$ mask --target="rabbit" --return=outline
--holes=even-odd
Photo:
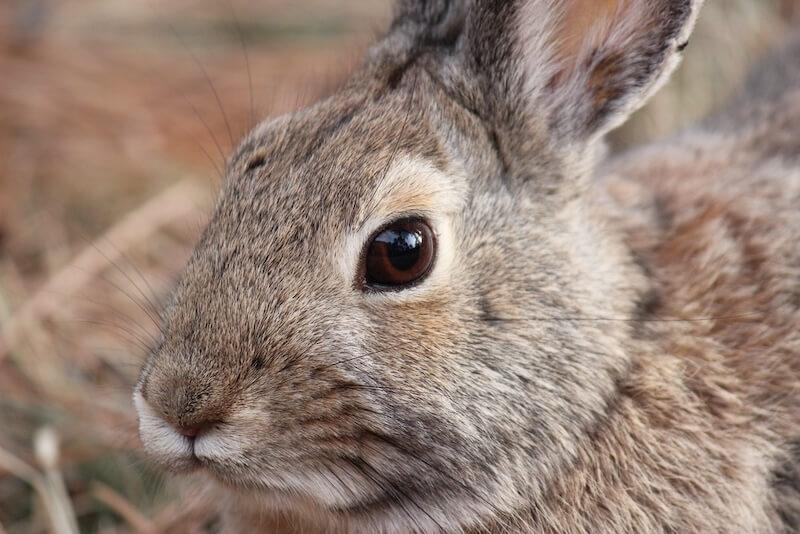
[[[644,104],[678,66],[703,0],[399,0],[390,27],[342,89],[313,106],[257,125],[231,156],[217,204],[167,307],[161,339],[145,363],[134,394],[143,447],[154,463],[173,473],[190,474],[212,494],[221,532],[787,533],[800,531],[800,81],[800,54],[790,51],[771,59],[731,103],[697,126],[659,143],[610,157],[604,137]]]

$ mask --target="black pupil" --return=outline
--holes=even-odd
[[[408,271],[415,267],[419,260],[423,237],[419,232],[399,228],[397,229],[389,229],[380,234],[376,239],[376,243],[383,244],[386,248],[387,258],[393,267],[400,271]]]

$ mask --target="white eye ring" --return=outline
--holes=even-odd
[[[451,225],[447,217],[417,212],[399,214],[384,221],[374,221],[365,226],[356,234],[349,236],[343,252],[338,260],[343,282],[368,299],[410,300],[420,296],[435,287],[439,287],[447,284],[454,254],[452,239]],[[393,288],[372,288],[365,282],[364,255],[371,242],[380,231],[391,226],[396,221],[417,220],[424,221],[430,229],[434,250],[429,267],[415,280],[408,284]]]
[[[384,175],[357,217],[358,230],[343,237],[344,245],[336,258],[343,282],[360,292],[367,298],[379,298],[406,299],[414,298],[432,287],[446,285],[454,254],[453,231],[454,221],[465,205],[467,180],[459,174],[446,174],[428,161],[400,154]],[[435,255],[428,271],[423,274],[415,284],[403,287],[401,291],[362,291],[363,271],[362,261],[365,249],[380,230],[396,222],[411,219],[422,220],[430,228],[435,249]]]

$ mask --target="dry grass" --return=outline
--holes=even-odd
[[[130,394],[139,366],[157,330],[157,313],[200,228],[216,188],[218,169],[232,142],[258,117],[290,110],[321,95],[339,80],[358,57],[357,51],[386,18],[386,3],[367,0],[182,0],[169,3],[62,0],[17,0],[0,4],[0,252],[0,534],[46,532],[194,532],[206,521],[202,494],[185,493],[179,506],[176,487],[150,470],[140,458]],[[657,100],[614,137],[618,147],[667,133],[704,113],[727,95],[752,59],[782,34],[790,17],[800,11],[800,0],[710,0],[683,71]]]

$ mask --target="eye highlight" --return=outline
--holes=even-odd
[[[362,255],[363,288],[367,290],[380,291],[397,291],[414,285],[422,280],[430,272],[434,262],[436,250],[435,235],[427,222],[420,218],[405,218],[390,223],[379,230],[370,238]]]

